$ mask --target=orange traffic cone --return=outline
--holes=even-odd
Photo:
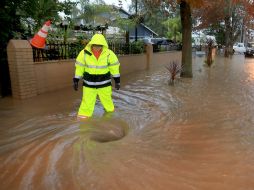
[[[49,27],[50,29],[50,25],[51,23],[49,19],[43,26],[37,34],[30,40],[30,44],[35,47],[38,48],[44,48],[45,46],[46,38],[48,33]]]

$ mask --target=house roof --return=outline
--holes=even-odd
[[[121,8],[114,6],[114,8],[118,9],[118,10],[123,12],[124,13],[129,16],[131,16],[131,14],[127,12],[127,11],[122,8]]]
[[[90,23],[83,24],[83,20],[81,19],[77,19],[76,21],[77,23],[75,27],[76,30],[82,30],[86,31],[95,30],[99,30],[108,29],[108,22],[105,22],[105,19],[98,19],[96,21],[96,26]],[[115,9],[119,11],[120,13],[120,17],[124,19],[130,19],[130,18],[132,15],[122,8],[114,5],[112,5],[113,9]],[[104,18],[105,18],[112,21],[116,19],[117,18],[112,17],[112,14],[108,12],[101,14],[101,17]],[[158,36],[159,35],[150,28],[143,23],[140,23],[139,26],[144,28],[150,32],[154,35]],[[101,21],[103,22],[100,22]]]
[[[141,23],[139,24],[144,27],[150,31],[157,36],[159,36],[159,35],[147,26],[145,24]]]
[[[112,5],[114,6],[112,7],[120,11],[128,16],[128,18],[131,16],[133,16],[125,10],[123,8]],[[150,28],[144,24],[142,23],[140,23],[140,25],[148,30],[155,35],[157,36],[159,35]]]

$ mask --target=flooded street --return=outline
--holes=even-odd
[[[162,65],[149,71],[140,72],[123,77],[122,89],[113,93],[116,110],[114,114],[105,114],[99,101],[95,109],[94,118],[81,122],[77,121],[75,116],[80,103],[81,91],[75,92],[71,88],[41,95],[35,98],[23,101],[13,100],[9,98],[0,99],[0,183],[1,189],[12,190],[20,189],[53,190],[77,190],[81,189],[88,190],[254,190],[254,58],[245,59],[243,55],[234,55],[230,60],[219,56],[215,58],[215,64],[210,68],[204,66],[204,57],[194,56],[193,61],[193,79],[178,79],[173,87],[168,85],[168,70]]]

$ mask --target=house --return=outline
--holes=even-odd
[[[149,27],[142,23],[139,23],[136,28],[135,26],[128,29],[129,34],[129,38],[131,41],[135,39],[136,35],[136,30],[137,32],[137,37],[138,39],[142,39],[153,38],[158,37],[158,34],[151,29]],[[114,9],[118,10],[119,12],[120,17],[123,19],[131,19],[132,15],[128,13],[128,12],[121,8],[114,6]],[[114,23],[114,20],[113,21]]]
[[[137,38],[140,39],[145,39],[158,37],[158,34],[154,32],[154,31],[144,24],[143,23],[139,23],[141,24],[138,24],[137,29]],[[130,38],[131,40],[133,39],[134,41],[135,37],[135,28],[133,29],[131,29],[129,33]]]
[[[102,26],[106,29],[106,34],[108,38],[112,37],[117,38],[115,37],[126,38],[126,34],[127,35],[129,36],[129,40],[132,41],[134,40],[136,35],[136,30],[137,32],[137,37],[138,39],[142,39],[153,38],[158,36],[159,35],[143,23],[139,23],[136,28],[135,25],[134,26],[128,28],[127,25],[124,30],[119,28],[117,24],[117,17],[119,17],[122,19],[126,20],[131,19],[132,15],[123,9],[115,6],[112,7],[114,11],[101,13],[100,16],[96,16],[95,20],[91,23],[87,23],[82,19],[80,19],[76,20],[76,29],[77,31],[81,29],[82,31],[82,29],[86,31],[103,31],[98,29]]]

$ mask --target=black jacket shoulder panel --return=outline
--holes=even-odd
[[[86,50],[84,50],[84,54],[85,53],[91,56],[92,54],[92,53]]]

